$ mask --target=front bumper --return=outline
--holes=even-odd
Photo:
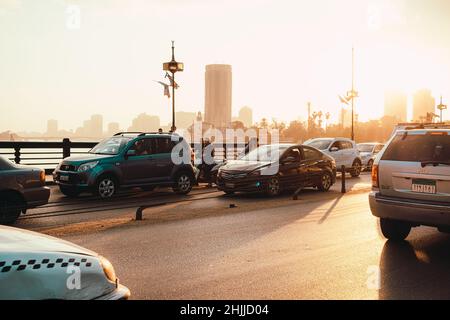
[[[218,189],[222,191],[239,192],[261,192],[265,191],[269,177],[264,177],[261,176],[257,177],[238,179],[224,179],[220,177],[217,178],[217,185]]]
[[[83,172],[67,171],[55,170],[53,173],[53,178],[54,182],[58,185],[67,186],[82,188],[88,188],[94,185],[95,179],[90,173],[90,171]],[[60,177],[67,177],[65,181]]]
[[[437,227],[442,226],[450,226],[450,204],[431,202],[420,202],[415,200],[394,198],[383,196],[378,192],[372,191],[369,195],[369,202],[372,214],[376,217],[411,222],[411,223],[417,225],[424,225]]]
[[[128,300],[131,294],[130,290],[126,287],[120,284],[119,284],[117,288],[115,290],[108,294],[97,298],[94,300]]]
[[[27,208],[32,208],[43,205],[47,204],[50,196],[50,188],[46,187],[37,187],[39,188],[35,188],[25,189],[23,191],[23,195],[27,204]]]

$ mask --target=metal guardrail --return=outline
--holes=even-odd
[[[65,138],[61,141],[55,141],[51,142],[43,141],[0,141],[0,156],[4,156],[18,164],[23,164],[43,167],[47,174],[51,173],[54,169],[63,159],[73,155],[79,155],[86,154],[88,150],[94,147],[99,142],[72,142],[69,138]],[[219,160],[230,159],[234,159],[245,149],[246,145],[235,143],[219,143],[214,144],[215,158]],[[200,150],[201,144],[191,143],[192,150]]]

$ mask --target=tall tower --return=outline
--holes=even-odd
[[[225,128],[230,124],[232,109],[231,111],[232,95],[232,69],[231,65],[219,64],[215,64],[211,65],[207,65],[205,73],[205,121],[212,124],[217,128]]]
[[[391,90],[385,92],[384,107],[384,116],[390,116],[396,118],[398,122],[407,122],[407,95],[400,91]]]
[[[427,117],[427,113],[435,113],[435,100],[431,93],[431,91],[427,89],[422,89],[417,91],[414,95],[413,100],[413,120],[420,121]]]

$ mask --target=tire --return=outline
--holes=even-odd
[[[19,217],[22,211],[25,207],[25,203],[22,198],[18,195],[14,194],[9,194],[0,196],[0,224],[9,225],[13,224]]]
[[[71,198],[75,198],[78,197],[81,192],[77,189],[75,187],[71,187],[61,186],[59,187],[61,192],[62,193],[66,196]]]
[[[118,186],[117,180],[112,176],[110,175],[104,175],[99,178],[95,186],[94,194],[98,196],[103,199],[108,199],[110,198],[117,192]]]
[[[328,172],[326,172],[322,175],[320,183],[317,187],[319,191],[325,192],[329,191],[333,183],[332,177],[330,173]]]
[[[276,176],[272,177],[271,177],[267,183],[266,191],[266,195],[270,196],[268,197],[273,197],[278,196],[281,192],[281,188],[279,180],[280,179]]]
[[[181,172],[176,175],[174,181],[175,184],[173,188],[173,191],[178,194],[185,195],[189,193],[192,189],[194,182],[194,178],[191,173],[185,172]]]
[[[156,188],[153,186],[142,186],[141,188],[142,190],[147,192],[152,191]]]
[[[387,240],[396,241],[402,241],[406,239],[409,234],[411,230],[411,225],[405,222],[401,221],[388,219],[384,218],[380,218],[380,226],[382,233]]]
[[[361,162],[359,160],[355,160],[352,165],[352,169],[351,169],[350,173],[352,177],[359,177],[361,173]]]
[[[374,162],[373,160],[369,160],[368,164],[367,165],[366,171],[371,172],[372,170],[373,162]]]

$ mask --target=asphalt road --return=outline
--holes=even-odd
[[[47,229],[47,233],[54,234],[98,252],[111,260],[122,283],[131,288],[133,299],[400,299],[429,299],[450,298],[449,252],[450,236],[428,228],[414,229],[407,242],[399,244],[386,242],[378,232],[377,220],[371,216],[367,199],[368,175],[352,181],[353,191],[343,195],[338,192],[338,187],[328,193],[305,191],[300,194],[299,200],[295,201],[288,195],[273,199],[255,195],[237,195],[230,197],[217,194],[193,195],[190,200],[158,206],[144,210],[144,221],[133,221],[130,210],[112,211],[94,221],[92,213],[78,215],[79,218],[89,216],[90,220],[65,224],[61,227]]]

